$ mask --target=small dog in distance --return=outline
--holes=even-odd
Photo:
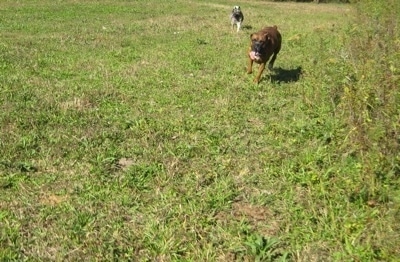
[[[232,29],[233,31],[236,24],[236,32],[239,32],[240,29],[244,19],[243,11],[242,13],[240,6],[234,6],[231,15],[231,23]]]

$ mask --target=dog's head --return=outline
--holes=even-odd
[[[270,44],[271,42],[271,37],[268,32],[260,31],[261,32],[254,33],[250,35],[251,43],[251,50],[250,55],[252,59],[256,61],[260,60],[262,55],[263,55]]]
[[[232,12],[232,14],[237,14],[241,13],[241,9],[240,6],[234,6]]]

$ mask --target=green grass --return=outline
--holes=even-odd
[[[400,206],[398,174],[384,181],[366,177],[362,159],[349,145],[351,136],[336,97],[348,79],[349,61],[346,39],[355,11],[351,5],[276,3],[260,1],[249,1],[240,4],[245,14],[245,28],[237,34],[231,31],[228,17],[234,1],[221,0],[205,1],[59,1],[37,0],[33,1],[2,1],[0,23],[0,260],[37,261],[97,261],[394,261],[400,257],[398,210]],[[275,73],[264,72],[260,85],[252,84],[253,77],[245,74],[246,56],[250,33],[275,23],[283,35],[283,46],[275,64]]]

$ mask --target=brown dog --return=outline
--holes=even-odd
[[[259,83],[266,64],[271,56],[273,55],[270,61],[268,67],[271,71],[274,63],[279,52],[281,48],[281,42],[282,40],[281,35],[277,29],[277,25],[270,27],[266,27],[256,33],[251,34],[250,37],[251,41],[248,53],[249,58],[248,63],[247,73],[250,74],[252,73],[253,62],[260,64],[259,70],[254,82]]]

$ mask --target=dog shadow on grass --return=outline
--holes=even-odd
[[[294,69],[290,69],[278,68],[274,68],[271,73],[271,82],[282,82],[284,83],[297,82],[300,78],[302,74],[302,69],[300,65],[299,67],[298,67]]]
[[[244,30],[250,30],[254,28],[250,25],[243,25],[241,28]]]

